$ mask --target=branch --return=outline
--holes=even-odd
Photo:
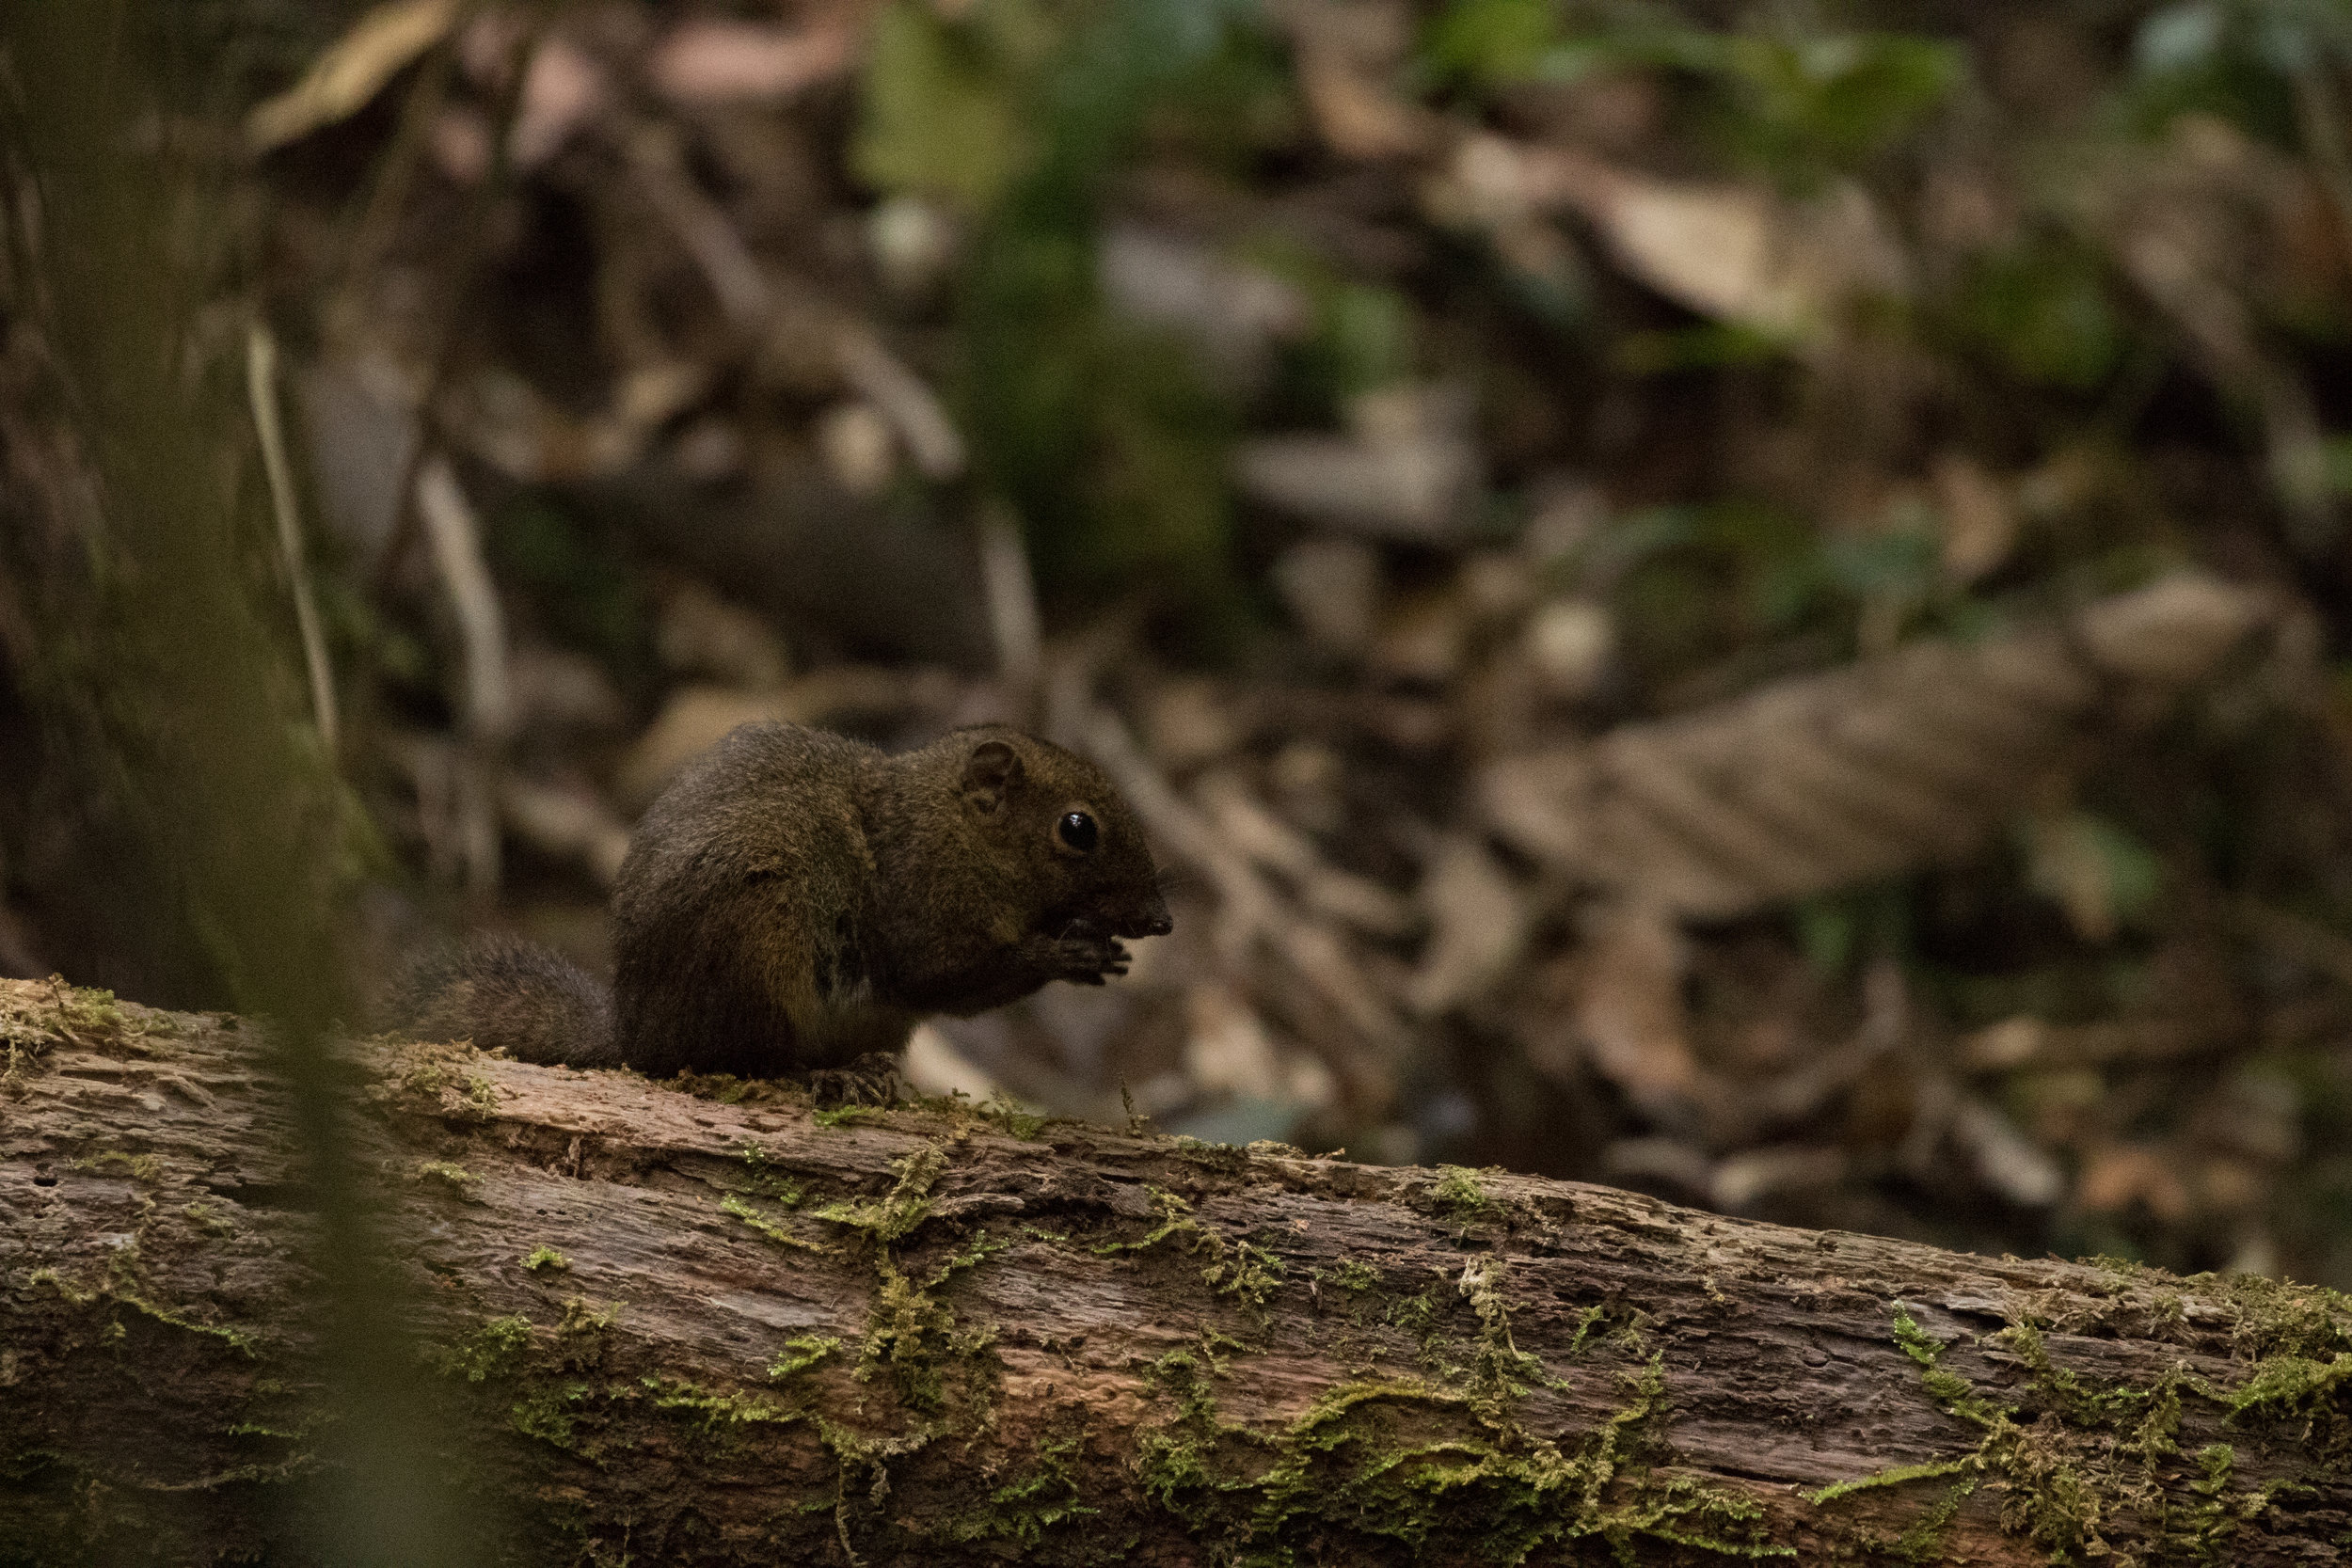
[[[2257,1280],[1951,1254],[1907,1243],[1748,1223],[1592,1186],[1462,1170],[1391,1169],[1062,1124],[961,1102],[818,1116],[788,1087],[540,1069],[451,1047],[358,1043],[350,1054],[415,1335],[418,1371],[444,1410],[442,1465],[485,1504],[482,1560],[730,1563],[1697,1561],[2323,1561],[2352,1521],[2344,1385],[2352,1379],[2352,1310],[2331,1292]],[[39,1560],[294,1559],[340,1426],[367,1413],[323,1409],[304,1255],[313,1233],[257,1031],[227,1019],[157,1013],[57,985],[0,982],[0,1542],[35,1542]]]

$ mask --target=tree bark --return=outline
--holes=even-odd
[[[479,1505],[481,1560],[728,1563],[1633,1561],[2323,1562],[2352,1525],[2344,1385],[2352,1380],[2352,1315],[2332,1292],[2262,1281],[1951,1254],[1914,1243],[1747,1223],[1598,1187],[1482,1172],[1375,1168],[1263,1145],[1247,1151],[946,1104],[822,1117],[783,1085],[664,1085],[380,1040],[349,1047],[358,1131],[437,1408],[436,1460]],[[368,1413],[328,1408],[293,1127],[259,1031],[231,1019],[158,1013],[51,984],[0,983],[0,1562],[298,1560],[343,1430]]]

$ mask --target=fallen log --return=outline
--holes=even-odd
[[[2352,1380],[2352,1309],[2333,1292],[2245,1277],[2180,1279],[2125,1265],[1999,1259],[1711,1215],[1599,1187],[1457,1169],[1395,1169],[1055,1122],[966,1102],[819,1115],[787,1088],[535,1068],[450,1045],[348,1046],[361,1148],[435,1411],[434,1462],[481,1504],[480,1561],[672,1563],[1858,1561],[2318,1563],[2352,1528],[2344,1386]],[[304,1512],[334,1463],[323,1435],[367,1414],[326,1406],[299,1161],[262,1031],[230,1018],[159,1013],[53,983],[0,986],[0,1562],[300,1560]]]

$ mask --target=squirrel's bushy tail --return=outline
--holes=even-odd
[[[391,1027],[423,1040],[467,1039],[483,1050],[502,1049],[516,1060],[595,1069],[619,1066],[610,992],[604,985],[578,966],[540,946],[510,937],[490,937],[430,955],[412,967],[396,990],[388,1009]]]

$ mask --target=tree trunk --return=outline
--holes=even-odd
[[[352,1046],[367,1110],[355,1118],[437,1408],[436,1460],[479,1505],[481,1560],[652,1562],[1200,1562],[1917,1561],[2322,1562],[2352,1524],[2344,1386],[2352,1375],[2352,1314],[2333,1293],[2265,1282],[1958,1255],[1905,1243],[1746,1223],[1593,1186],[1457,1170],[1391,1169],[1055,1123],[955,1105],[818,1117],[789,1088],[720,1082],[679,1087],[486,1058],[462,1046]],[[332,1434],[368,1413],[326,1408],[301,1173],[259,1032],[227,1019],[157,1013],[53,985],[0,983],[0,1562],[294,1560],[334,1463]]]

